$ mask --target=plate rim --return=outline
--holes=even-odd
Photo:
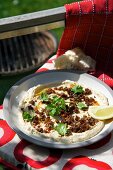
[[[10,88],[5,97],[3,103],[3,110],[5,119],[9,125],[16,133],[18,135],[24,139],[32,143],[42,146],[50,148],[64,149],[68,149],[75,148],[84,147],[96,142],[100,140],[109,134],[113,129],[113,122],[111,122],[109,129],[108,128],[106,133],[106,131],[102,133],[102,135],[95,136],[87,140],[79,142],[68,144],[61,143],[52,141],[51,142],[45,141],[39,140],[38,137],[31,137],[28,135],[27,135],[17,127],[13,124],[12,123],[8,116],[9,114],[10,116],[9,110],[10,98],[12,94],[16,89],[20,85],[27,80],[32,78],[33,77],[43,74],[59,72],[69,73],[76,74],[84,74],[85,76],[90,78],[96,81],[97,81],[107,89],[113,98],[113,90],[106,84],[99,79],[89,74],[82,71],[64,70],[47,70],[49,71],[38,72],[31,74],[25,77],[18,81]],[[39,138],[41,139],[41,137]],[[39,142],[41,141],[41,143]]]

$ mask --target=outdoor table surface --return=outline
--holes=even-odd
[[[8,125],[5,120],[2,105],[0,108],[0,158],[0,163],[6,164],[6,166],[12,169],[21,169],[23,166],[23,169],[33,169],[54,170],[63,170],[80,169],[85,168],[89,170],[90,169],[95,170],[93,169],[102,170],[108,170],[113,169],[113,131],[109,134],[103,139],[91,145],[85,147],[72,149],[53,149],[40,146],[31,143],[25,140],[20,138]],[[49,59],[37,72],[38,72],[55,69],[53,63],[55,56]]]

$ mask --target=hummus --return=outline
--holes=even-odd
[[[103,129],[104,125],[104,121],[97,120],[91,117],[88,113],[88,109],[90,106],[103,105],[108,105],[108,101],[106,97],[101,93],[94,90],[88,88],[83,85],[77,83],[77,82],[66,80],[58,85],[52,84],[51,83],[51,87],[47,85],[39,85],[29,89],[27,92],[23,97],[19,104],[19,108],[21,113],[21,116],[23,120],[24,126],[27,130],[29,134],[33,134],[38,136],[42,136],[50,139],[56,141],[64,143],[72,143],[84,141],[89,139],[96,135]]]

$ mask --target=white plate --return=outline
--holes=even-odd
[[[56,148],[66,148],[64,149],[82,147],[93,143],[103,138],[109,133],[113,130],[113,122],[112,122],[105,124],[105,126],[102,131],[92,138],[86,141],[74,143],[72,144],[65,144],[57,142],[52,141],[49,139],[47,139],[40,137],[32,135],[29,135],[23,127],[21,123],[18,118],[19,111],[18,106],[21,96],[30,88],[39,84],[43,84],[59,82],[60,81],[69,80],[76,81],[85,85],[90,88],[92,88],[98,91],[101,91],[108,99],[110,105],[112,105],[113,103],[113,93],[112,89],[100,80],[88,74],[84,73],[79,73],[71,72],[63,70],[61,71],[50,71],[39,73],[33,74],[29,76],[26,77],[18,82],[13,86],[11,88],[6,95],[3,105],[3,109],[6,120],[11,128],[20,136],[25,139],[35,144],[47,147]]]

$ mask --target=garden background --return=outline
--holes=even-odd
[[[0,18],[4,18],[19,15],[34,12],[38,11],[43,10],[64,6],[64,4],[75,2],[78,0],[0,0]],[[16,75],[10,76],[6,76],[0,75],[0,104],[4,103],[3,102],[4,97],[7,92],[12,85],[19,80],[25,76],[34,72],[36,71],[34,70],[31,72],[29,72]],[[56,37],[59,43],[59,41],[61,36],[64,28],[59,28],[52,30],[55,34]]]

